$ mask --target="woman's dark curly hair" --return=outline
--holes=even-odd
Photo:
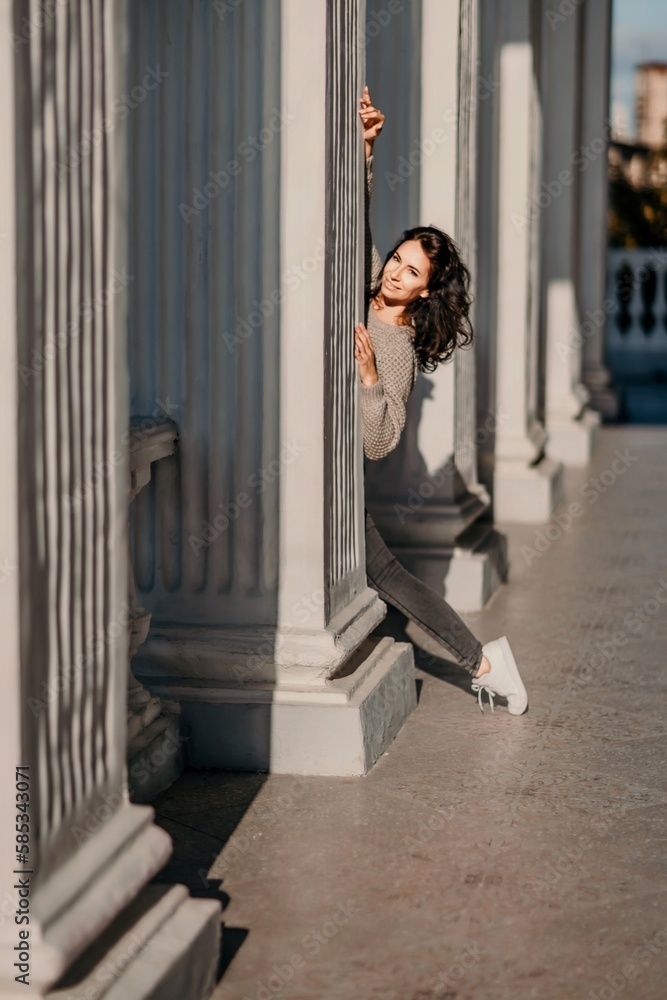
[[[377,282],[370,292],[372,298],[379,294],[384,267],[403,242],[417,240],[431,263],[427,297],[419,297],[406,306],[400,319],[400,325],[411,325],[415,331],[413,342],[419,367],[424,372],[433,372],[440,363],[450,360],[456,348],[472,344],[474,332],[468,315],[472,301],[469,291],[471,276],[460,255],[458,248],[451,238],[435,226],[406,229],[388,254]]]

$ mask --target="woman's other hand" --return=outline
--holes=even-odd
[[[374,350],[370,336],[366,328],[363,324],[358,324],[355,328],[355,358],[358,364],[358,368],[361,381],[364,386],[370,387],[376,384],[379,380],[376,368]]]
[[[385,116],[378,109],[374,107],[371,100],[368,86],[365,85],[363,95],[360,99],[361,107],[359,111],[363,126],[363,130],[365,149],[365,157],[369,158],[372,153],[373,144],[375,139],[381,130],[385,120]]]

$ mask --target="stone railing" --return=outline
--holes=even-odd
[[[609,367],[619,375],[652,375],[661,369],[667,369],[667,248],[653,248],[633,250],[614,248],[607,251],[606,358]]]

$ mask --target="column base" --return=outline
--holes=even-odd
[[[507,542],[505,536],[494,529],[493,524],[476,522],[458,538],[453,546],[440,547],[392,546],[392,552],[408,570],[438,593],[442,595],[455,610],[463,612],[481,610],[501,583],[506,579],[508,570]]]
[[[31,933],[30,989],[21,988],[21,995],[44,997],[88,947],[103,935],[133,899],[167,862],[172,850],[171,839],[165,831],[153,823],[154,812],[149,806],[123,805],[106,820],[103,809],[112,807],[102,805],[94,817],[94,833],[72,825],[70,832],[80,838],[77,852],[37,888],[32,901]],[[9,944],[4,944],[0,949],[3,970],[0,976],[0,997],[14,997],[13,966],[15,955]]]
[[[615,422],[619,420],[621,412],[621,403],[618,391],[608,386],[598,389],[594,387],[590,387],[591,396],[590,405],[592,409],[599,413],[603,421],[608,422]]]
[[[490,499],[481,486],[483,495],[469,491],[452,501],[424,501],[415,494],[403,503],[376,502],[367,498],[366,506],[385,543],[391,548],[395,546],[422,547],[440,546],[447,543],[451,548],[465,534],[490,507]]]
[[[614,422],[619,419],[621,412],[621,398],[618,390],[612,383],[612,376],[606,365],[598,363],[591,365],[585,365],[583,373],[584,382],[588,389],[590,397],[589,406],[599,413],[604,421]]]
[[[181,734],[181,726],[180,715],[162,714],[141,734],[143,746],[134,745],[133,752],[128,753],[128,784],[130,800],[134,803],[150,803],[179,777],[184,767],[184,739]]]
[[[563,462],[566,466],[579,467],[585,467],[589,462],[597,444],[598,430],[601,418],[599,413],[586,409],[579,419],[572,419],[561,422],[557,420],[549,420],[547,424],[548,438],[546,446],[546,453],[549,458]]]
[[[334,675],[384,617],[387,609],[374,590],[366,586],[323,628],[310,628],[306,625],[248,625],[234,626],[178,624],[153,624],[150,635],[133,660],[133,675],[152,693],[171,691],[162,682],[167,678],[178,680],[184,678],[195,684],[206,683],[208,677],[221,686],[273,684],[278,676],[288,679],[290,684],[308,687],[314,676],[321,682]]]
[[[502,523],[542,523],[547,520],[563,496],[563,464],[548,458],[544,458],[534,465],[528,465],[523,460],[507,459],[497,459],[495,468],[494,479],[493,511],[495,520]]]
[[[413,649],[409,644],[374,637],[366,638],[341,669],[343,673],[332,679],[314,679],[310,685],[283,682],[214,685],[208,680],[198,682],[182,677],[150,683],[157,694],[178,700],[188,735],[185,749],[188,766],[305,775],[365,775],[395,737],[416,704]]]
[[[74,965],[51,992],[46,994],[47,1000],[87,1000],[98,997],[107,1000],[207,1000],[215,986],[220,947],[220,903],[216,900],[193,900],[184,886],[148,885],[139,895]]]

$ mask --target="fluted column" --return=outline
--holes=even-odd
[[[165,408],[179,428],[179,457],[159,463],[154,492],[149,486],[137,500],[135,563],[138,593],[153,619],[149,635],[135,662],[135,673],[153,692],[179,700],[191,734],[185,748],[190,764],[313,773],[360,773],[369,768],[414,705],[411,649],[387,640],[359,648],[387,610],[365,579],[360,413],[352,331],[362,305],[362,213],[363,151],[357,111],[363,84],[363,2],[285,0],[281,5],[249,0],[233,8],[162,0],[135,5],[135,63],[158,58],[167,76],[156,103],[141,109],[135,125],[137,272],[147,275],[131,306],[136,349],[132,365],[132,404],[138,411]],[[173,126],[174,108],[182,108],[194,141],[188,147]],[[151,169],[155,149],[170,166],[156,189]]]
[[[539,369],[538,310],[540,239],[539,212],[534,211],[540,178],[542,122],[538,79],[540,55],[540,10],[528,0],[507,0],[493,9],[496,20],[497,107],[494,120],[486,124],[497,136],[495,171],[486,178],[496,195],[490,201],[495,225],[490,231],[495,250],[486,272],[496,296],[491,314],[495,328],[495,396],[498,415],[493,460],[493,491],[494,515],[499,521],[541,522],[547,519],[562,494],[562,467],[559,462],[542,457],[547,434],[538,416]]]
[[[114,98],[125,89],[126,5],[102,0],[66,5],[1,1],[0,8],[1,125],[7,148],[0,169],[0,276],[3,316],[0,410],[2,418],[1,544],[8,574],[2,586],[5,722],[3,729],[3,838],[11,855],[2,873],[2,898],[30,916],[24,923],[4,918],[0,925],[0,997],[44,996],[85,950],[94,945],[97,960],[105,955],[104,932],[115,921],[114,943],[121,945],[135,918],[126,909],[141,894],[148,943],[151,937],[151,904],[144,887],[172,853],[170,837],[152,822],[153,809],[129,804],[125,761],[128,623],[127,563],[127,410],[126,311],[127,283],[125,131],[114,117]],[[188,914],[202,935],[200,986],[215,966],[219,906],[207,902]],[[133,996],[143,996],[130,966],[110,973]],[[188,988],[160,995],[203,998],[206,993]],[[174,949],[182,954],[187,946],[187,933]]]
[[[606,322],[614,322],[608,311],[606,282],[607,238],[608,167],[607,147],[610,135],[610,122],[611,0],[588,0],[582,7],[583,29],[582,51],[583,67],[580,93],[581,109],[580,148],[587,150],[587,167],[581,172],[577,227],[578,239],[578,277],[577,286],[580,325],[573,333],[567,348],[581,346],[583,358],[583,378],[590,395],[590,406],[601,413],[603,418],[616,419],[619,411],[618,395],[611,383],[611,376],[604,359]]]
[[[559,4],[554,0],[543,0],[542,38],[543,46],[544,154],[541,194],[544,272],[542,285],[545,356],[545,421],[548,437],[546,452],[550,457],[575,466],[587,464],[595,444],[600,415],[586,407],[591,395],[582,381],[582,341],[571,334],[579,330],[582,318],[577,293],[578,274],[577,245],[579,237],[577,201],[583,194],[581,180],[587,155],[580,146],[579,119],[583,80],[583,6],[579,7],[566,17],[559,17]],[[608,45],[606,35],[596,43],[603,46]]]
[[[203,1000],[213,983],[219,932],[219,906],[191,902],[183,888],[165,896],[155,917],[155,893],[144,887],[172,853],[170,837],[152,822],[152,809],[129,804],[125,763],[128,624],[127,561],[127,313],[126,154],[125,131],[115,117],[114,99],[126,88],[126,5],[105,0],[59,5],[1,0],[0,11],[1,127],[8,146],[0,171],[0,282],[5,330],[1,343],[3,454],[1,545],[12,569],[3,585],[2,604],[7,725],[3,727],[3,832],[13,856],[3,870],[2,897],[30,916],[27,923],[4,919],[0,927],[0,997],[45,996],[81,954],[82,990],[94,985],[86,977],[87,948],[95,947],[95,961],[104,960],[107,947],[127,947],[137,916],[131,905],[139,895],[146,946],[158,940],[178,964],[196,939],[199,972],[187,982],[176,972],[160,996]],[[147,979],[137,974],[136,947],[131,961],[109,972],[123,995],[146,996]],[[113,940],[104,937],[113,920]]]
[[[380,462],[366,462],[366,501],[380,530],[400,561],[460,609],[472,610],[482,606],[506,573],[503,541],[483,517],[489,506],[489,495],[477,478],[477,427],[475,354],[468,349],[457,351],[452,362],[429,374],[420,374],[409,402],[404,436],[396,450]],[[489,96],[480,78],[478,62],[478,3],[474,0],[445,4],[432,0],[420,0],[420,32],[408,63],[419,66],[421,91],[419,140],[412,140],[408,129],[402,129],[403,149],[374,182],[375,216],[387,216],[396,197],[406,188],[414,188],[418,209],[403,225],[434,224],[451,234],[458,244],[475,281],[476,275],[476,206],[477,114],[480,101]],[[388,88],[374,96],[391,121],[401,115],[405,98],[403,88]],[[382,51],[391,49],[391,34],[400,29],[399,16],[369,43],[374,64],[382,65]],[[378,156],[387,159],[380,139]],[[487,422],[494,422],[490,408],[485,415]]]

